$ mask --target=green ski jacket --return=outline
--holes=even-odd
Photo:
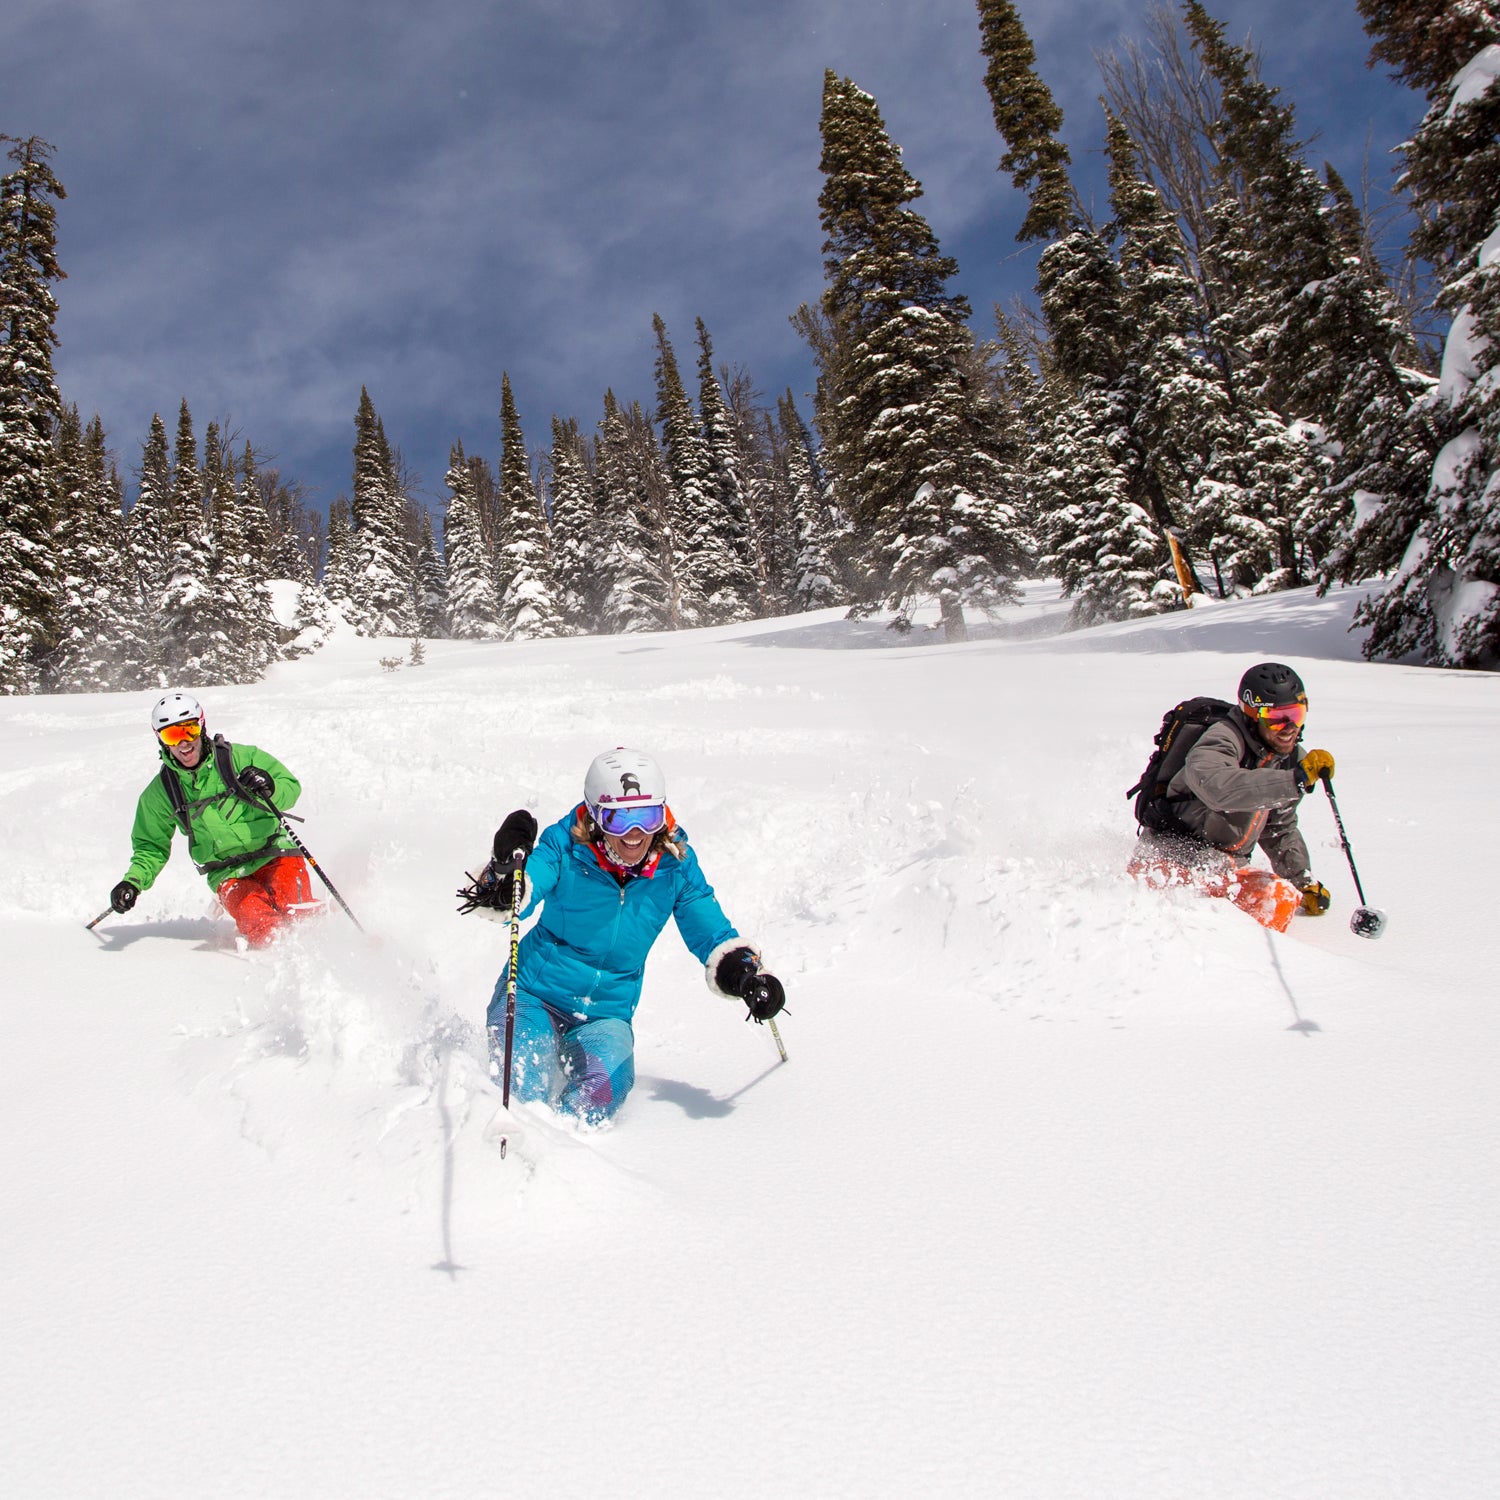
[[[227,788],[214,763],[212,744],[205,738],[198,765],[191,770],[181,767],[164,747],[160,759],[180,781],[190,820],[189,855],[216,892],[226,880],[243,877],[283,854],[296,852],[277,820],[263,808],[235,796]],[[181,829],[167,792],[158,775],[139,797],[132,833],[133,858],[123,878],[143,891],[150,887],[170,857],[173,834]],[[296,804],[301,784],[274,756],[251,745],[233,744],[230,758],[236,774],[253,764],[267,771],[276,782],[271,802],[282,812]]]

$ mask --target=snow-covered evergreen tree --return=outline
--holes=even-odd
[[[650,465],[660,461],[644,446],[642,428],[651,426],[639,413],[629,426],[612,390],[606,390],[598,447],[596,480],[600,525],[608,534],[608,548],[600,570],[608,585],[602,612],[606,633],[625,633],[673,628],[677,622],[673,612],[674,581],[671,572],[669,527],[660,503],[668,489],[663,472],[650,473]]]
[[[594,483],[576,420],[553,417],[552,426],[553,439],[550,454],[550,529],[553,576],[559,607],[565,626],[574,633],[587,634],[600,630],[608,582],[605,563],[611,539],[600,521],[595,502]]]
[[[259,587],[273,578],[286,576],[273,570],[273,534],[272,519],[266,507],[257,461],[252,445],[246,441],[234,477],[235,500],[247,554],[246,567],[254,583]]]
[[[832,559],[832,529],[830,508],[813,460],[810,437],[789,389],[778,402],[779,433],[788,491],[787,507],[796,549],[790,565],[790,607],[799,612],[824,608],[844,601]]]
[[[414,629],[413,561],[405,540],[407,506],[383,427],[366,388],[362,387],[357,415],[351,499],[351,523],[354,565],[349,582],[354,623],[362,635],[410,637]]]
[[[707,467],[715,557],[723,570],[707,590],[709,618],[726,622],[751,618],[756,614],[760,587],[755,564],[755,550],[747,513],[735,423],[714,371],[712,341],[701,317],[696,322],[698,348],[699,410]]]
[[[760,403],[760,396],[747,372],[738,370],[725,373],[725,399],[748,534],[749,560],[756,582],[759,614],[772,615],[784,612],[788,605],[796,556],[795,525],[789,508],[791,495],[776,414]]]
[[[186,536],[195,538],[203,531],[206,520],[204,477],[198,462],[198,450],[193,418],[185,396],[180,403],[176,436],[174,442],[170,482],[169,534],[174,547]]]
[[[1366,571],[1400,554],[1384,594],[1366,601],[1356,618],[1370,627],[1365,654],[1395,659],[1410,654],[1442,666],[1493,668],[1500,664],[1500,9],[1489,0],[1359,0],[1367,30],[1375,40],[1373,58],[1393,64],[1398,77],[1426,91],[1430,108],[1404,152],[1403,186],[1413,201],[1419,223],[1410,248],[1437,268],[1442,284],[1437,303],[1451,318],[1437,390],[1425,409],[1442,444],[1434,460],[1427,493],[1368,509],[1360,530]]]
[[[210,609],[219,627],[214,673],[219,680],[235,682],[256,682],[278,654],[278,628],[256,546],[264,547],[263,511],[255,485],[238,483],[232,459],[224,448],[216,424],[210,424],[211,443],[206,438],[204,476],[211,520],[210,567],[212,598]]]
[[[66,194],[47,162],[54,148],[36,136],[23,139],[0,135],[14,168],[0,177],[0,693],[34,692],[44,685],[45,662],[57,642],[58,579],[52,552],[52,533],[58,502],[57,457],[52,438],[63,409],[51,362],[57,306],[50,287],[64,276],[56,257],[55,202]]]
[[[968,391],[974,343],[966,327],[967,303],[945,290],[957,264],[943,253],[926,220],[906,205],[920,195],[920,186],[906,170],[871,96],[830,71],[825,74],[822,121],[824,186],[820,198],[827,282],[822,304],[834,343],[820,373],[826,383],[824,452],[840,481],[840,499],[859,529],[866,560],[888,605],[906,609],[921,596],[939,596],[952,638],[960,629],[964,604],[986,607],[1011,599],[1025,552],[1013,497],[1004,496],[1004,473]]]
[[[502,634],[494,585],[494,567],[487,548],[473,490],[473,474],[460,440],[450,449],[450,464],[444,479],[451,493],[444,521],[444,553],[446,572],[446,591],[449,631],[454,639],[498,639]]]
[[[269,528],[267,576],[273,579],[288,579],[305,586],[315,583],[320,558],[317,552],[319,518],[307,510],[298,489],[282,481],[279,471],[275,469],[264,470],[257,468],[255,476]]]
[[[1154,413],[1147,404],[1152,381],[1143,367],[1164,337],[1161,309],[1151,305],[1151,275],[1166,252],[1145,239],[1154,224],[1133,222],[1120,194],[1138,185],[1132,174],[1112,177],[1118,228],[1126,237],[1124,265],[1117,264],[1102,233],[1081,219],[1068,173],[1069,154],[1059,138],[1063,114],[1035,68],[1034,47],[1011,0],[979,0],[981,38],[995,123],[1008,148],[1000,166],[1031,199],[1017,239],[1046,242],[1038,266],[1038,291],[1051,341],[1045,369],[1033,377],[1010,340],[1006,396],[1001,403],[1010,418],[1013,469],[1026,473],[1044,569],[1060,577],[1079,624],[1155,612],[1177,601],[1179,591],[1164,578],[1168,557],[1165,539],[1182,476],[1163,482],[1168,466],[1157,428],[1165,411],[1179,411],[1181,386]]]
[[[159,666],[166,681],[192,686],[230,679],[221,670],[224,623],[217,616],[212,581],[213,564],[194,424],[186,398],[181,401],[169,485],[167,532],[171,546],[167,577],[160,599]]]
[[[1181,231],[1153,185],[1139,171],[1135,144],[1123,122],[1107,111],[1114,228],[1120,238],[1121,322],[1119,332],[1122,363],[1112,386],[1126,412],[1130,437],[1129,500],[1153,520],[1157,544],[1149,566],[1157,581],[1129,600],[1130,613],[1166,607],[1179,599],[1165,538],[1171,532],[1191,555],[1199,544],[1211,552],[1213,534],[1196,535],[1191,524],[1199,515],[1191,502],[1198,481],[1210,473],[1214,459],[1232,451],[1239,436],[1230,419],[1228,392],[1218,367],[1204,354],[1195,337],[1203,316]],[[1125,511],[1127,534],[1118,538],[1113,555],[1134,553],[1145,568],[1144,544],[1134,530],[1135,516]]]
[[[127,514],[126,538],[144,611],[148,618],[148,634],[155,636],[154,616],[169,572],[172,553],[171,538],[171,489],[168,439],[164,423],[159,413],[154,413],[142,451],[136,499]]]
[[[103,426],[98,414],[81,430],[76,407],[66,409],[57,435],[61,497],[54,547],[60,576],[58,645],[52,661],[51,684],[57,691],[108,691],[138,686],[144,683],[149,653],[141,631],[141,607],[124,541],[123,497],[118,475],[109,463]]]
[[[1118,462],[1107,445],[1109,397],[1085,386],[1059,405],[1058,416],[1066,408],[1069,420],[1055,420],[1052,441],[1038,449],[1034,479],[1047,507],[1046,539],[1049,549],[1041,561],[1044,572],[1061,580],[1065,594],[1075,600],[1071,618],[1078,626],[1154,613],[1177,601],[1178,588],[1162,579],[1164,543],[1152,516],[1131,497],[1130,472]]]
[[[447,586],[443,560],[438,554],[430,513],[423,509],[416,572],[416,610],[419,635],[428,639],[443,637],[447,632]]]
[[[1347,225],[1353,209],[1305,164],[1294,136],[1294,111],[1257,75],[1254,55],[1225,41],[1223,25],[1210,17],[1197,0],[1189,0],[1185,14],[1197,50],[1218,85],[1222,112],[1212,131],[1218,154],[1219,195],[1212,208],[1204,264],[1219,311],[1212,328],[1227,367],[1233,403],[1253,428],[1273,412],[1288,429],[1313,421],[1329,436],[1328,452],[1341,455],[1340,472],[1331,486],[1311,471],[1297,481],[1309,498],[1294,518],[1297,550],[1316,564],[1344,542],[1355,520],[1354,493],[1380,483],[1382,498],[1396,498],[1390,487],[1420,484],[1421,455],[1393,465],[1392,456],[1421,432],[1405,418],[1421,382],[1408,373],[1418,354],[1381,269]],[[1306,569],[1283,558],[1283,574],[1306,582]],[[1281,462],[1294,462],[1297,444],[1278,455]]]
[[[354,576],[357,560],[352,525],[351,506],[347,497],[341,494],[329,506],[326,553],[321,587],[329,606],[345,619],[351,621],[356,609],[354,597]]]
[[[707,448],[680,375],[674,351],[660,315],[653,315],[653,329],[656,345],[655,377],[657,396],[656,420],[660,425],[665,479],[668,490],[660,502],[669,516],[672,537],[683,563],[676,573],[674,621],[684,627],[720,622],[720,612],[733,607],[734,598],[717,595],[717,585],[731,565],[720,543]]]
[[[507,582],[498,602],[502,635],[506,640],[549,639],[566,633],[552,583],[546,520],[532,472],[508,374],[502,373],[502,455],[500,485],[503,514],[501,575]]]
[[[1068,172],[1069,152],[1059,138],[1063,115],[1048,87],[1035,70],[1035,48],[1011,0],[978,0],[981,50],[988,63],[985,79],[997,129],[1008,145],[998,169],[1011,172],[1013,185],[1029,194],[1030,207],[1016,238],[1022,241],[1050,240],[1068,232],[1073,223],[1072,188]]]
[[[1148,470],[1135,427],[1139,393],[1135,386],[1125,284],[1101,234],[1080,225],[1047,245],[1038,264],[1038,288],[1043,313],[1052,335],[1046,385],[1032,403],[1039,438],[1030,468],[1044,570],[1059,577],[1066,595],[1075,599],[1073,620],[1080,625],[1152,612],[1172,602],[1172,591],[1158,589],[1165,552],[1164,537],[1141,500],[1148,490]]]

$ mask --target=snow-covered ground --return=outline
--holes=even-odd
[[[254,687],[203,692],[213,728],[271,749],[303,778],[304,836],[372,936],[333,911],[267,952],[242,957],[182,850],[131,915],[84,930],[125,868],[134,800],[155,769],[145,693],[0,702],[3,994],[0,998],[0,1487],[25,1497],[974,1496],[1093,1500],[1488,1500],[1500,1491],[1495,855],[1500,680],[1364,663],[1346,630],[1353,596],[1299,593],[1066,636],[1040,586],[1010,618],[961,647],[828,614],[690,634],[502,646],[430,642],[425,666],[380,670],[398,644],[343,637]],[[717,997],[669,928],[652,959],[637,1027],[639,1084],[613,1130],[578,1136],[535,1120],[504,1161],[484,1131],[499,1101],[483,1072],[482,1019],[505,929],[455,914],[453,892],[513,805],[550,821],[573,803],[592,755],[620,742],[652,751],[723,904],[787,983],[789,1059]],[[1244,666],[1266,657],[1292,662],[1310,684],[1309,741],[1336,753],[1339,797],[1368,896],[1391,916],[1379,943],[1349,933],[1354,890],[1324,799],[1301,816],[1335,911],[1275,938],[1224,903],[1139,889],[1121,873],[1133,836],[1126,800],[1163,709],[1189,693],[1230,694]]]

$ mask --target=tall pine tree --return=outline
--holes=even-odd
[[[810,436],[795,403],[790,388],[778,402],[778,416],[781,451],[786,473],[787,507],[795,550],[788,565],[789,594],[793,610],[800,612],[824,608],[843,602],[832,557],[832,522],[824,488],[813,457]]]
[[[473,487],[473,474],[460,440],[453,445],[445,481],[451,493],[444,521],[444,553],[446,572],[446,594],[449,629],[455,639],[499,639],[501,632],[494,582],[494,567],[486,542]]]
[[[587,634],[600,630],[607,587],[607,559],[611,540],[598,514],[594,490],[594,481],[576,420],[552,417],[553,442],[550,451],[550,522],[553,575],[558,604],[565,626],[574,633]]]
[[[966,327],[967,302],[945,289],[958,265],[943,253],[926,220],[908,206],[922,190],[905,168],[871,96],[828,71],[823,93],[820,217],[824,232],[826,286],[822,306],[832,338],[820,374],[825,383],[823,451],[836,477],[838,499],[859,530],[865,564],[886,604],[906,611],[922,597],[938,596],[951,640],[962,635],[965,604],[987,607],[1012,599],[1025,553],[1018,513],[1002,492],[1004,475],[972,394],[973,340]]]
[[[1442,445],[1434,460],[1426,495],[1382,506],[1360,530],[1370,535],[1366,568],[1394,559],[1395,571],[1382,595],[1367,600],[1356,619],[1371,626],[1364,648],[1368,655],[1396,658],[1411,654],[1445,667],[1500,666],[1500,236],[1500,9],[1490,0],[1359,0],[1367,31],[1374,40],[1373,59],[1391,64],[1399,78],[1426,91],[1430,106],[1413,139],[1405,146],[1402,182],[1419,219],[1410,249],[1436,267],[1442,284],[1437,303],[1451,318],[1438,388],[1427,409]]]
[[[40,138],[0,137],[14,166],[0,178],[0,693],[34,692],[44,685],[46,659],[57,643],[58,581],[50,543],[60,492],[53,432],[63,413],[52,364],[57,306],[51,287],[64,276],[56,256],[55,202],[67,195],[48,164],[54,148]]]
[[[608,582],[602,612],[606,633],[625,633],[675,628],[680,618],[675,612],[676,580],[673,573],[670,526],[664,505],[668,489],[662,461],[650,436],[650,424],[636,411],[629,423],[612,390],[606,390],[597,453],[597,496],[601,530],[607,531],[608,547],[600,570]]]
[[[1051,240],[1067,232],[1074,220],[1072,187],[1068,173],[1069,152],[1058,136],[1064,116],[1047,86],[1035,70],[1035,48],[1011,0],[977,0],[982,52],[988,63],[984,82],[992,104],[995,124],[1008,146],[998,169],[1011,172],[1013,185],[1029,194],[1029,209],[1016,238],[1022,241]]]
[[[718,622],[714,612],[728,601],[715,597],[717,585],[728,566],[717,532],[707,449],[680,374],[675,353],[660,315],[654,314],[653,331],[656,344],[655,378],[657,397],[656,419],[660,426],[667,492],[658,502],[671,518],[671,534],[683,561],[678,569],[674,621],[680,628]]]
[[[548,549],[547,523],[533,477],[508,374],[502,373],[502,431],[501,498],[504,514],[501,573],[506,585],[499,599],[499,619],[504,639],[551,639],[565,633],[554,592]]]
[[[413,561],[405,539],[407,506],[383,427],[366,388],[362,387],[357,415],[351,499],[351,535],[354,563],[349,582],[354,624],[364,635],[411,637],[415,624],[413,601]]]
[[[713,345],[702,318],[696,320],[698,349],[699,411],[707,466],[715,556],[721,570],[708,593],[709,617],[718,623],[746,619],[755,616],[759,591],[753,542],[746,506],[735,423],[713,367]]]

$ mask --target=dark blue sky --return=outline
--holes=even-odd
[[[1030,289],[1035,253],[1013,242],[1025,206],[995,168],[1002,146],[989,115],[973,0],[742,0],[742,4],[589,0],[365,0],[8,0],[0,62],[0,132],[47,137],[69,197],[60,208],[59,375],[65,398],[101,415],[124,468],[134,469],[153,410],[172,423],[184,394],[199,424],[226,420],[326,502],[349,483],[354,415],[362,383],[437,509],[451,441],[498,459],[501,370],[509,371],[531,450],[547,445],[554,411],[596,424],[604,390],[653,402],[651,316],[659,311],[690,374],[695,316],[708,323],[719,361],[744,366],[767,396],[811,388],[810,362],[787,317],[821,290],[818,114],[825,66],[872,92],[925,195],[918,205],[962,267],[961,282],[987,335],[992,303]],[[1300,130],[1355,184],[1369,152],[1375,182],[1389,182],[1388,152],[1419,118],[1421,101],[1364,67],[1368,46],[1352,0],[1223,0],[1209,8],[1263,48],[1266,75],[1297,107]],[[1095,52],[1141,32],[1146,0],[1021,0],[1082,181],[1099,181],[1102,128]]]

